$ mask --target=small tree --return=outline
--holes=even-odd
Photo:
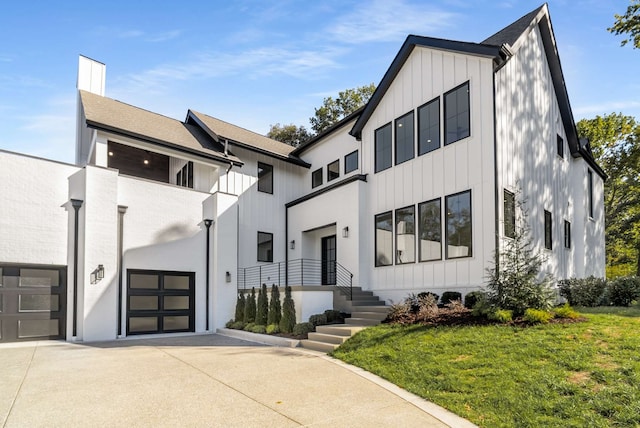
[[[271,289],[271,296],[269,304],[268,321],[266,325],[279,324],[282,317],[282,310],[281,306],[279,288],[274,284]]]
[[[487,296],[490,303],[496,307],[513,311],[515,315],[522,315],[527,308],[547,309],[553,301],[554,294],[550,287],[552,277],[548,274],[541,275],[541,266],[546,260],[544,256],[534,249],[527,220],[528,214],[524,207],[524,202],[519,198],[521,192],[517,192],[515,200],[516,207],[516,224],[513,238],[503,238],[502,247],[494,250],[494,259],[491,266],[487,269]]]
[[[287,285],[285,288],[285,297],[283,303],[282,317],[279,324],[280,326],[280,330],[284,333],[292,333],[296,322],[295,304],[291,296],[291,287]]]
[[[257,325],[267,325],[268,307],[268,301],[266,284],[262,284],[262,286],[259,291],[257,305],[256,321],[255,321]]]
[[[244,314],[246,302],[245,299],[244,292],[240,292],[242,293],[238,293],[237,304],[236,303],[235,316],[235,320],[236,322],[240,321],[244,321]]]
[[[245,324],[254,323],[256,318],[256,297],[255,288],[252,289],[250,296],[246,298],[246,302],[244,314],[244,320]]]

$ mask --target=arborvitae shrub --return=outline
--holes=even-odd
[[[255,288],[252,288],[251,294],[246,298],[246,302],[244,314],[244,323],[254,323],[256,316],[256,297]]]
[[[269,304],[268,320],[267,321],[268,325],[279,324],[282,317],[282,311],[280,297],[279,288],[274,284],[271,289],[271,296]]]
[[[257,305],[256,320],[256,324],[261,325],[267,325],[268,309],[268,301],[266,284],[263,284],[259,291]]]
[[[314,331],[314,326],[309,322],[302,322],[304,323],[299,323],[294,326],[293,330],[293,334],[297,336],[306,335],[309,333]]]
[[[477,302],[482,299],[485,298],[486,294],[484,292],[480,291],[474,291],[465,295],[464,299],[464,303],[465,307],[469,309],[473,309]]]
[[[451,291],[448,291],[444,292],[441,299],[441,304],[446,305],[451,302],[455,300],[461,300],[462,296],[460,292]]]
[[[245,299],[244,292],[243,292],[238,293],[238,294],[235,312],[235,321],[244,321],[244,314],[246,302]]]
[[[283,303],[282,313],[282,317],[279,324],[281,332],[286,333],[292,333],[293,329],[296,324],[296,320],[295,305],[293,300],[291,296],[291,287],[287,285],[285,288],[285,297]]]
[[[315,314],[311,316],[310,315],[309,321],[314,327],[314,328],[320,325],[326,325],[328,322],[327,317],[324,313],[322,314]]]

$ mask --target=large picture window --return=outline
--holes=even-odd
[[[439,97],[418,108],[418,155],[422,155],[440,148],[440,99]]]
[[[273,194],[273,166],[265,163],[258,162],[258,191],[266,193]]]
[[[257,241],[257,261],[262,262],[273,262],[273,234],[264,232],[258,232]]]
[[[358,151],[356,150],[346,155],[344,159],[344,169],[345,169],[344,173],[347,174],[358,169],[359,160],[358,159]]]
[[[375,173],[388,169],[392,166],[392,152],[391,129],[391,122],[375,131]]]
[[[418,230],[419,240],[418,246],[419,250],[419,261],[441,260],[442,256],[441,233],[442,228],[441,221],[441,200],[439,198],[430,201],[424,202],[418,205],[419,232]]]
[[[444,96],[445,126],[445,146],[467,137],[470,135],[470,109],[469,86],[469,82],[467,82],[448,92]]]
[[[395,165],[399,164],[411,159],[414,157],[414,113],[412,111],[395,120]]]
[[[471,191],[466,191],[453,195],[447,196],[445,200],[446,224],[446,258],[449,259],[472,256],[472,218]]]
[[[505,237],[514,238],[516,229],[515,204],[515,195],[507,190],[504,190],[504,200],[503,204],[504,212],[504,233]]]
[[[396,236],[396,264],[415,263],[415,209],[414,205],[396,210],[395,224]]]
[[[390,211],[375,216],[375,266],[388,266],[393,264],[393,223],[392,212]]]

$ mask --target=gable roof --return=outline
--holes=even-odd
[[[532,23],[535,17],[545,8],[546,4],[545,4],[525,15],[516,21],[492,35],[480,43],[500,46],[506,44],[512,47],[517,40]]]
[[[209,136],[198,127],[106,97],[80,90],[79,94],[82,107],[84,112],[86,124],[89,128],[97,129],[124,136],[133,138],[163,147],[173,149],[209,159],[242,166],[244,162],[232,155],[225,155],[223,148],[211,140]]]
[[[297,156],[308,149],[312,147],[328,135],[341,128],[349,123],[359,116],[366,106],[362,106],[355,111],[331,126],[315,136],[306,141],[296,148],[292,153]]]
[[[193,110],[189,110],[185,122],[188,124],[194,124],[201,128],[215,141],[219,143],[224,144],[221,138],[228,141],[230,145],[234,145],[245,149],[277,158],[284,161],[309,168],[311,166],[293,154],[295,148],[289,145],[248,130],[213,117]]]

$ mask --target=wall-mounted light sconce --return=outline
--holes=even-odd
[[[290,249],[293,250],[295,249],[295,240],[291,240],[290,243]]]
[[[228,271],[226,271],[225,278],[226,283],[230,283],[231,281],[231,273]]]
[[[342,230],[342,237],[344,238],[348,238],[349,234],[349,229],[348,227],[344,227]]]
[[[104,277],[104,266],[101,264],[98,265],[97,274],[97,278],[98,280],[102,280]]]
[[[104,279],[104,266],[100,263],[97,268],[92,271],[90,275],[90,280],[91,284],[94,284]]]

